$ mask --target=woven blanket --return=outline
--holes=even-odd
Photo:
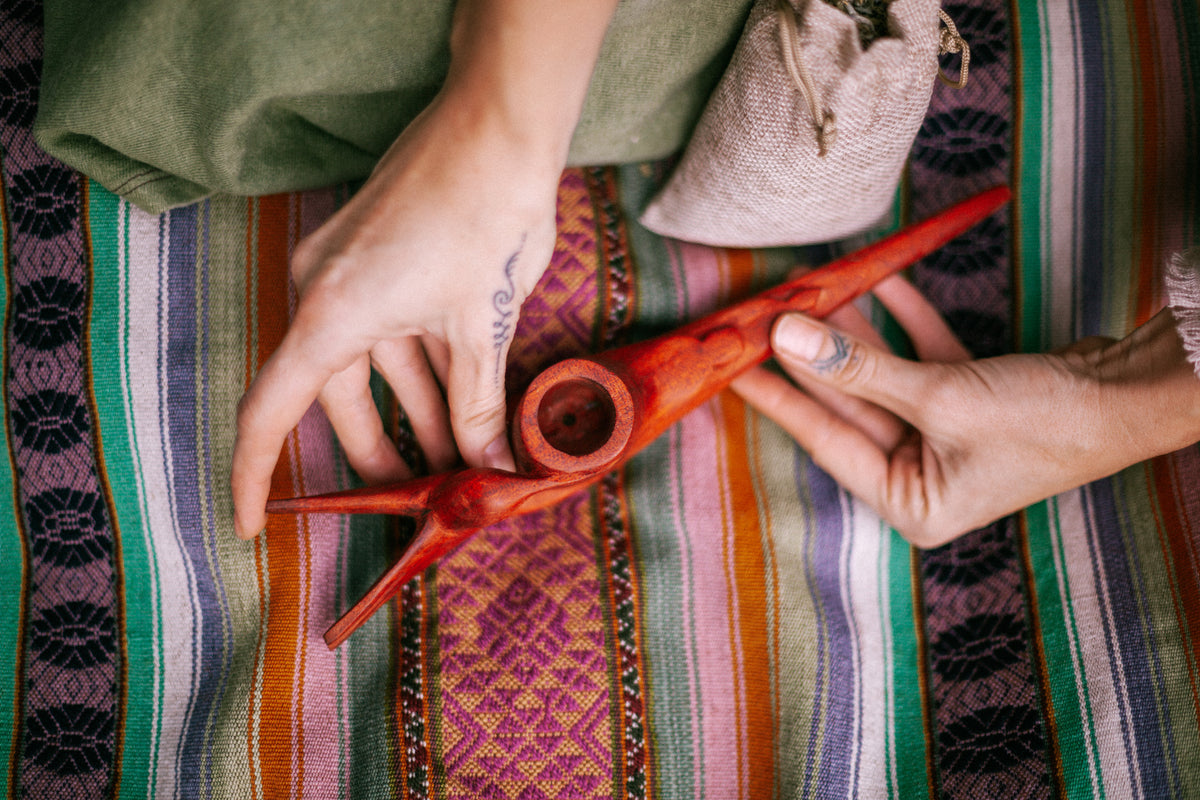
[[[236,401],[288,324],[288,252],[345,199],[345,189],[247,199],[220,197],[151,217],[52,160],[31,143],[40,65],[40,7],[30,0],[0,6],[0,292],[4,313],[0,456],[0,747],[6,796],[24,798],[639,798],[1200,797],[1200,446],[1184,449],[1035,505],[937,550],[917,552],[811,463],[779,429],[726,392],[687,417],[623,469],[553,508],[486,529],[410,584],[340,649],[326,650],[321,632],[381,574],[411,531],[404,519],[276,516],[261,539],[243,543],[232,536],[228,474]],[[1200,241],[1200,6],[1183,0],[959,0],[944,5],[972,47],[970,84],[958,92],[939,86],[913,151],[893,223],[921,218],[996,182],[1014,185],[1014,206],[915,267],[912,275],[976,354],[1045,349],[1087,334],[1122,335],[1161,307],[1160,266],[1169,253]],[[635,222],[666,167],[649,164],[568,170],[559,185],[559,238],[550,269],[524,308],[509,377],[516,386],[549,362],[658,332],[776,281],[797,263],[821,264],[843,245],[772,251],[720,250],[657,238]],[[315,493],[353,484],[327,422],[314,408],[290,437],[273,487],[278,494]],[[381,389],[378,400],[407,453],[415,455],[402,412]]]

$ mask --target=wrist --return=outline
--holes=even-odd
[[[517,143],[531,155],[554,163],[558,172],[562,168],[616,0],[599,0],[583,3],[562,3],[556,0],[461,0],[455,13],[450,42],[451,65],[439,99],[453,107],[470,124],[486,126],[490,133]]]
[[[490,92],[485,81],[459,81],[445,84],[426,113],[440,117],[439,130],[462,141],[475,143],[499,164],[509,164],[531,178],[539,177],[557,182],[566,162],[566,157],[574,127],[574,121],[555,120],[542,124],[537,123],[538,116],[525,111],[520,103],[512,101],[501,92]]]
[[[1169,311],[1165,309],[1124,339],[1098,350],[1093,358],[1088,359],[1090,371],[1099,388],[1105,423],[1124,434],[1129,452],[1137,456],[1129,464],[1181,448],[1200,440],[1200,381],[1189,362]]]

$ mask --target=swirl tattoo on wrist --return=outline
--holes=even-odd
[[[495,364],[494,380],[498,386],[501,380],[502,370],[502,358],[507,344],[513,334],[514,324],[512,319],[516,312],[514,305],[516,290],[513,275],[516,265],[523,250],[526,236],[522,234],[520,243],[504,265],[503,272],[504,285],[493,294],[492,304],[497,316],[492,323],[493,331],[493,345],[496,357]]]

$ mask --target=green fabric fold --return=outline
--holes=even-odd
[[[45,59],[35,136],[44,150],[154,214],[217,193],[256,195],[313,188],[365,177],[394,138],[433,99],[447,71],[451,0],[394,1],[376,0],[210,0],[191,4],[170,0],[47,0],[45,7]],[[747,0],[627,0],[620,5],[608,31],[570,151],[570,164],[622,163],[663,157],[677,151],[685,142],[732,52],[749,7]]]

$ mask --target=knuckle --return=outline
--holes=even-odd
[[[456,404],[452,404],[452,418],[456,429],[469,428],[473,429],[487,426],[503,418],[505,405],[503,394],[497,391],[474,397],[467,398]]]
[[[249,393],[242,396],[237,403],[235,413],[235,422],[238,435],[243,434],[245,428],[249,427],[252,423],[256,415],[256,410],[257,404]]]
[[[302,239],[294,246],[290,260],[293,274],[300,275],[306,275],[318,259],[318,247],[314,237],[310,236]]]
[[[987,413],[987,407],[972,399],[962,381],[958,379],[956,365],[930,363],[926,366],[924,378],[921,387],[920,407],[923,420],[936,422],[939,430],[946,434],[957,431],[972,431],[977,429],[982,421],[981,416]]]
[[[872,380],[877,370],[878,362],[873,352],[865,345],[858,341],[843,338],[845,350],[844,356],[834,365],[829,374],[841,383],[851,384],[868,383]]]

